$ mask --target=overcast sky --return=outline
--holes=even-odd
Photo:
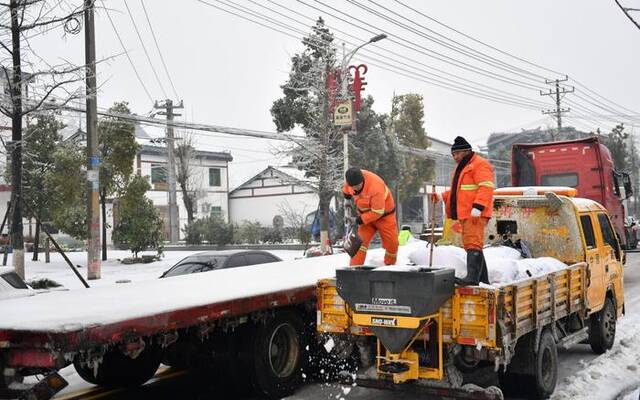
[[[260,4],[303,22],[307,26],[267,11],[249,0],[234,0],[233,4],[244,6],[307,32],[312,21],[304,18],[324,17],[328,25],[364,40],[373,35],[353,25],[367,23],[376,27],[372,31],[389,33],[389,39],[367,46],[353,60],[369,64],[366,93],[374,95],[376,111],[388,113],[392,95],[413,92],[424,95],[425,127],[429,135],[448,141],[461,134],[477,145],[484,144],[490,133],[556,124],[553,120],[541,114],[538,101],[554,107],[550,98],[540,96],[537,89],[545,87],[544,77],[555,79],[559,75],[499,53],[441,26],[394,1],[373,0],[391,9],[383,14],[406,26],[409,30],[369,13],[354,3],[381,10],[371,1],[305,0],[256,0]],[[281,95],[280,85],[286,80],[291,55],[301,50],[300,34],[289,31],[295,38],[273,31],[194,0],[145,0],[145,5],[179,98],[185,101],[184,117],[189,121],[268,131],[276,130],[269,112],[272,102]],[[461,1],[406,1],[407,5],[470,36],[535,64],[565,74],[619,105],[637,112],[640,88],[640,32],[618,9],[613,0]],[[139,41],[123,0],[106,0],[105,5],[152,99],[175,98],[159,58],[140,0],[127,0],[128,4],[166,93],[161,90]],[[197,143],[204,150],[229,150],[235,158],[229,171],[233,187],[266,167],[283,161],[272,155],[273,145],[264,140],[235,138],[203,133],[196,136]],[[120,56],[99,66],[99,106],[106,108],[115,101],[127,100],[134,112],[142,114],[151,111],[152,105],[126,57]],[[49,61],[64,57],[80,64],[84,61],[83,34],[64,36],[59,29],[31,40],[32,47]],[[586,101],[601,103],[602,99],[578,86],[566,99],[582,107],[581,111],[569,113],[565,123],[583,129],[610,128],[615,121],[594,121],[575,114],[608,114],[630,112],[610,103],[608,112]],[[491,94],[512,104],[514,95],[524,97],[531,108],[500,103],[448,90],[423,81],[428,73],[453,74],[466,81],[457,83],[468,89],[470,81],[503,92]],[[96,14],[97,55],[100,60],[123,52],[105,13],[103,9]],[[464,45],[463,51],[482,51],[469,57],[429,40],[425,34],[440,40],[452,39],[460,43],[445,42],[450,46]],[[338,43],[357,40],[336,32]],[[327,13],[338,14],[351,23],[339,21]],[[237,12],[215,0],[207,0],[212,4]],[[639,6],[635,0],[627,0],[628,6]],[[464,62],[468,69],[451,66]],[[368,49],[390,58],[367,53]],[[335,8],[338,12],[326,8],[322,3]],[[301,14],[296,15],[276,3]],[[476,94],[485,87],[475,87]],[[252,17],[245,9],[242,15]],[[321,12],[307,5],[326,10]]]

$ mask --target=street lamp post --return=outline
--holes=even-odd
[[[343,56],[341,66],[341,85],[340,96],[343,100],[348,98],[348,83],[347,85],[349,70],[349,63],[358,50],[371,43],[377,42],[386,38],[387,34],[380,34],[373,37],[368,41],[363,43],[346,54],[345,45],[343,42]],[[349,167],[349,152],[348,145],[349,130],[345,128],[343,135],[343,153],[344,157],[343,172],[345,175]],[[349,201],[345,199],[344,208],[345,226],[348,226],[348,220],[351,210]],[[352,108],[352,121],[351,132],[356,133],[357,131],[357,125],[356,121],[357,117],[357,112],[353,106]],[[345,231],[345,235],[349,234]]]

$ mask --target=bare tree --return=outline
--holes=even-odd
[[[0,3],[0,28],[9,34],[0,36],[0,80],[7,89],[8,95],[0,93],[0,112],[11,119],[12,125],[11,145],[7,150],[11,152],[12,187],[11,202],[12,206],[11,227],[11,240],[14,250],[13,265],[17,273],[24,277],[24,242],[22,221],[23,217],[22,178],[22,165],[23,159],[22,142],[23,118],[29,114],[46,107],[63,106],[74,99],[80,97],[82,86],[70,91],[69,86],[82,80],[84,66],[75,66],[67,62],[51,65],[36,54],[29,44],[29,39],[56,27],[64,27],[67,32],[78,33],[80,28],[80,18],[84,11],[84,3],[75,6],[65,1],[29,0],[11,0],[7,3]],[[27,73],[23,71],[23,64],[32,71]],[[31,91],[28,85],[34,85]]]
[[[198,189],[202,180],[202,176],[196,168],[196,149],[195,151],[193,136],[187,131],[176,144],[175,150],[176,168],[176,180],[179,184],[182,195],[183,201],[187,214],[188,223],[190,224],[194,218],[195,209],[198,197]]]
[[[296,209],[286,200],[278,205],[278,209],[284,220],[285,227],[291,230],[296,238],[303,244],[307,244],[311,238],[310,232],[307,231],[306,217],[308,213],[306,205],[300,210]]]

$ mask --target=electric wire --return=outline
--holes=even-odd
[[[509,92],[462,77],[434,67],[404,55],[385,48],[379,47],[379,49],[394,56],[395,58],[384,55],[369,48],[361,50],[389,60],[400,63],[397,59],[400,58],[419,65],[430,70],[433,70],[445,75],[450,76],[456,79],[482,88],[482,90],[487,90],[518,98],[519,100],[523,100],[529,102],[536,102],[539,106],[544,107],[548,105],[546,103],[535,101],[529,98]],[[461,84],[451,78],[409,65],[405,63],[401,64],[418,70],[424,74],[438,78],[450,81],[456,84]],[[258,3],[253,0],[247,0],[254,4],[305,26],[308,26],[303,22]],[[267,0],[268,2],[280,7],[294,14],[315,22],[315,19],[277,3],[272,0]],[[331,25],[325,24],[326,27],[360,42],[363,39],[350,34]],[[344,40],[348,43],[355,46],[355,43]],[[340,39],[338,36],[334,38]]]
[[[167,67],[163,54],[160,49],[156,34],[151,23],[150,18],[143,0],[140,0],[150,31],[154,40],[155,45],[159,55],[164,70],[171,86],[173,92],[176,97],[176,100],[180,98],[178,94],[175,86]]]
[[[527,82],[525,82],[496,73],[456,59],[421,45],[407,38],[401,38],[404,40],[397,40],[392,37],[402,37],[387,31],[382,31],[388,35],[387,41],[400,45],[413,51],[417,51],[429,57],[456,67],[500,81],[531,90],[539,90],[541,86],[535,86]],[[307,3],[302,0],[296,0],[300,3],[317,11],[324,13],[344,22],[374,35],[380,33],[379,28],[354,16],[347,17],[358,22],[375,30],[364,28],[352,21],[348,21],[336,15]],[[312,0],[335,12],[340,13],[338,9],[318,0]],[[417,50],[406,44],[408,43],[422,50]]]
[[[148,52],[143,39],[129,7],[126,0],[122,0],[125,6],[130,19],[136,33],[145,55],[158,84],[165,98],[168,97],[161,81]]]
[[[139,82],[143,88],[147,96],[151,103],[155,102],[146,86],[143,81],[129,54],[115,25],[110,15],[108,10],[104,4],[104,0],[100,0],[102,4],[108,19],[113,29],[122,48],[124,53],[129,61],[130,64]]]
[[[489,94],[477,92],[472,89],[462,87],[443,83],[423,75],[419,78],[415,76],[415,72],[405,69],[384,61],[376,60],[368,63],[379,68],[411,79],[420,81],[444,88],[450,90],[497,102],[514,106],[518,106],[534,110],[538,110],[538,105],[493,96]],[[203,0],[197,0],[202,3],[235,16],[258,24],[265,27],[299,40],[300,37],[251,19],[244,15],[242,15],[207,2]],[[233,5],[228,4],[222,0],[218,0],[218,2],[244,13],[248,12],[253,16],[277,25],[285,29],[293,30],[299,34],[306,34],[306,33],[283,23],[260,15],[253,12],[247,11],[246,6],[244,9]],[[391,68],[382,66],[381,63],[390,66]]]
[[[494,58],[438,33],[416,22],[373,0],[367,0],[385,11],[386,13],[380,12],[359,2],[358,0],[346,0],[350,3],[366,11],[399,27],[456,52],[485,64],[504,71],[539,83],[544,81],[545,77],[516,67]],[[406,24],[401,22],[389,16],[389,13],[405,20],[421,28],[426,31],[444,38],[443,40],[410,27]],[[466,48],[461,50],[460,46]],[[446,42],[452,42],[454,45]]]

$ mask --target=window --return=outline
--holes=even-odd
[[[566,186],[574,188],[578,186],[578,175],[575,173],[563,173],[565,174],[545,175],[541,176],[541,185],[546,186]]]
[[[582,215],[580,219],[585,238],[586,244],[588,248],[595,248],[595,238],[592,224],[591,219],[589,215]]]
[[[151,169],[151,182],[152,184],[163,183],[167,184],[167,176],[166,169],[164,165],[154,164],[152,164]]]
[[[235,255],[230,257],[230,258],[225,265],[224,268],[233,268],[238,267],[245,266],[248,264],[244,255]]]
[[[218,168],[209,168],[209,186],[213,186],[217,187],[221,186],[221,170]]]
[[[273,262],[273,259],[269,256],[268,256],[261,254],[248,254],[246,256],[248,260],[248,265],[253,265],[266,263]]]
[[[204,214],[209,214],[211,209],[211,204],[209,203],[203,203],[201,212]]]
[[[607,217],[605,213],[598,213],[598,219],[601,229],[603,239],[605,243],[612,247],[615,253],[616,259],[620,260],[620,255],[618,246],[618,242],[616,238],[615,234]]]
[[[210,213],[211,217],[216,217],[221,218],[222,216],[222,211],[221,207],[217,206],[212,206],[214,207],[210,207]]]

